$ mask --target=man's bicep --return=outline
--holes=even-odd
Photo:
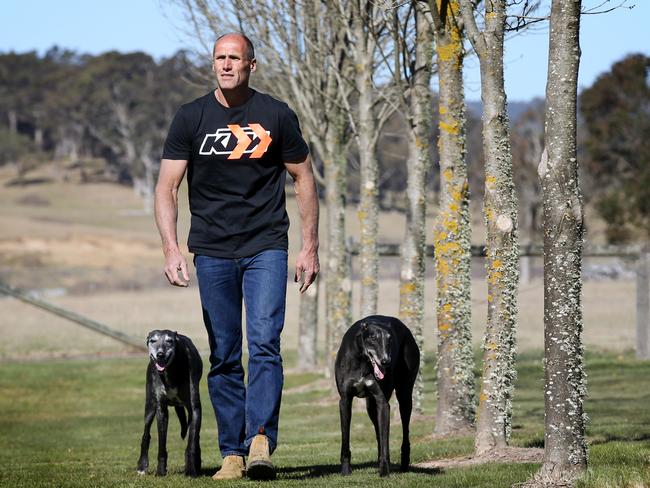
[[[158,180],[158,186],[163,188],[174,189],[178,188],[184,177],[187,168],[188,162],[187,160],[180,160],[162,159],[161,162]]]

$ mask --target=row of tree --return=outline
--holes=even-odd
[[[98,178],[133,185],[144,198],[145,210],[150,208],[151,191],[169,115],[182,103],[210,89],[214,83],[210,78],[205,53],[180,53],[158,62],[144,53],[109,53],[93,56],[53,48],[42,56],[33,53],[0,53],[0,164],[15,164],[20,182],[32,168],[45,161],[56,160],[61,177],[67,168],[78,168],[85,179]],[[650,58],[641,54],[627,56],[580,94],[581,116],[578,121],[578,153],[582,162],[583,188],[588,206],[592,203],[607,225],[607,239],[611,242],[624,242],[647,234],[650,223],[647,164],[650,144],[645,136],[650,125],[647,107],[650,102],[650,89],[645,81]],[[376,183],[380,207],[407,211],[409,203],[406,159],[413,136],[412,127],[419,126],[423,157],[428,150],[429,167],[422,177],[429,205],[436,205],[440,187],[448,182],[440,177],[439,153],[449,149],[448,144],[433,145],[431,141],[446,139],[447,124],[439,128],[438,94],[421,88],[431,107],[423,107],[429,118],[418,115],[420,122],[410,121],[408,113],[416,114],[417,105],[405,112],[383,95],[390,90],[390,73],[385,68],[365,93],[379,90],[373,97],[385,105],[372,139],[364,137],[360,147],[350,133],[357,127],[369,127],[366,119],[353,126],[349,122],[359,103],[368,104],[363,97],[348,99],[344,108],[351,113],[344,119],[343,132],[346,142],[346,202],[358,204],[363,194],[359,183],[366,175],[369,142],[374,148],[377,165]],[[526,104],[516,103],[510,133],[512,165],[517,195],[522,240],[533,242],[541,240],[541,190],[535,169],[542,153],[544,130],[544,102],[536,99]],[[477,202],[482,198],[485,186],[481,134],[481,105],[469,104],[465,114],[465,155],[469,192]],[[414,86],[421,87],[443,64],[423,53],[419,56],[430,59],[429,66],[411,66]],[[256,80],[261,87],[282,96],[273,78],[272,69],[267,65]],[[316,106],[303,116],[303,125],[317,125],[320,107]],[[312,146],[322,171],[323,142],[312,136]],[[438,88],[459,86],[459,80]],[[345,78],[336,74],[333,86]],[[302,67],[301,77],[308,77],[307,68]],[[402,98],[410,96],[409,88],[400,94]],[[361,73],[372,73],[371,69],[362,68]],[[430,46],[425,41],[415,46]]]
[[[255,41],[261,63],[255,81],[260,88],[290,102],[298,114],[320,168],[327,210],[325,288],[328,365],[332,363],[337,344],[352,320],[350,270],[346,252],[345,207],[349,199],[349,182],[356,179],[360,228],[361,314],[372,314],[377,308],[379,189],[388,167],[381,165],[379,146],[387,127],[398,127],[406,186],[403,208],[407,218],[402,253],[399,314],[422,346],[425,222],[428,186],[435,182],[438,209],[434,237],[436,255],[438,352],[436,434],[452,435],[476,428],[476,452],[482,454],[507,445],[511,427],[517,302],[519,206],[530,230],[543,229],[545,248],[546,399],[546,457],[541,478],[568,479],[587,466],[582,405],[585,391],[581,349],[580,272],[583,213],[578,187],[577,146],[577,81],[580,0],[553,0],[551,18],[547,104],[536,104],[510,129],[503,79],[503,44],[507,28],[522,28],[532,11],[530,2],[495,0],[478,4],[470,0],[414,0],[393,5],[349,0],[267,2],[182,0],[200,39],[213,39],[229,30],[243,30]],[[104,159],[109,173],[119,180],[137,182],[150,195],[160,148],[173,110],[198,92],[186,79],[201,70],[202,63],[191,64],[184,53],[158,63],[142,53],[83,56],[53,50],[42,59],[34,55],[3,55],[0,60],[0,108],[6,115],[5,137],[17,150],[50,151],[73,160],[83,153]],[[583,95],[586,140],[583,157],[596,170],[593,189],[626,165],[640,165],[647,144],[636,130],[647,129],[647,57],[633,56],[623,61],[638,69],[613,70],[614,82],[603,77]],[[470,183],[472,174],[480,189],[486,222],[488,301],[481,384],[476,402],[470,331]],[[478,57],[481,70],[482,122],[480,130],[482,157],[468,158],[472,134],[478,133],[467,114],[461,78],[467,42]],[[628,226],[634,213],[643,220],[645,201],[638,194],[647,190],[633,170],[618,182],[609,184],[600,207]],[[631,76],[630,97],[609,95],[621,76]],[[438,97],[433,100],[430,86],[433,73],[438,75]],[[212,49],[208,40],[203,57]],[[437,137],[437,153],[430,143]],[[516,181],[522,190],[517,201]]]
[[[345,250],[346,158],[350,144],[358,150],[361,297],[361,315],[377,312],[379,173],[377,149],[380,130],[394,112],[403,118],[406,137],[405,165],[407,174],[405,236],[401,248],[400,299],[399,314],[422,346],[426,186],[426,176],[432,165],[429,143],[432,117],[429,85],[435,69],[438,75],[438,138],[439,194],[434,240],[436,257],[438,350],[436,434],[453,435],[476,428],[475,449],[480,456],[507,445],[511,429],[518,277],[518,219],[509,122],[503,76],[504,35],[509,24],[521,29],[532,8],[528,2],[453,0],[415,0],[390,5],[358,0],[313,0],[274,2],[183,0],[199,39],[212,39],[228,30],[244,30],[257,44],[262,67],[255,82],[284,99],[292,101],[322,167],[327,207],[326,291],[327,363],[331,366],[337,343],[351,322],[350,270]],[[585,389],[581,335],[580,278],[583,213],[577,173],[577,82],[581,4],[580,0],[554,0],[550,16],[549,70],[543,134],[537,170],[542,188],[545,259],[546,398],[545,463],[531,484],[555,486],[573,479],[587,467],[583,404]],[[480,395],[476,403],[470,329],[470,236],[467,130],[462,70],[468,40],[480,62],[481,74],[484,210],[486,224],[488,301]],[[422,391],[421,382],[416,389],[416,408]]]
[[[41,57],[34,53],[0,55],[0,139],[3,149],[0,159],[2,163],[16,163],[21,177],[39,161],[50,159],[86,169],[91,166],[103,179],[134,185],[145,199],[145,208],[151,208],[152,192],[163,143],[171,118],[179,105],[197,94],[197,87],[187,82],[195,70],[183,52],[158,63],[148,54],[110,52],[96,56],[82,55],[54,48]]]

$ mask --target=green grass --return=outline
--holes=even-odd
[[[202,444],[204,476],[193,481],[182,476],[184,442],[180,439],[178,422],[171,413],[168,442],[170,474],[165,478],[137,475],[135,471],[142,428],[145,358],[92,361],[53,361],[34,363],[4,363],[0,370],[0,485],[13,487],[62,486],[216,486],[209,477],[220,464],[216,440],[216,425],[203,380],[202,385],[203,415]],[[371,425],[364,412],[354,410],[352,422],[353,475],[345,479],[338,474],[340,439],[337,400],[330,389],[284,394],[281,416],[280,445],[273,458],[280,470],[274,486],[370,486],[506,487],[525,480],[539,468],[536,464],[487,465],[439,472],[421,469],[405,474],[394,472],[389,479],[378,479],[376,468],[376,447]],[[588,368],[590,397],[586,405],[589,416],[590,462],[589,473],[579,484],[583,487],[630,486],[650,486],[650,415],[649,362],[637,362],[629,356],[588,356]],[[520,358],[512,442],[515,446],[541,446],[543,439],[542,367],[540,354],[527,354]],[[423,415],[412,423],[412,462],[469,454],[472,449],[472,438],[437,441],[430,439],[434,407],[432,358],[428,358],[425,377],[427,389]],[[314,374],[287,374],[285,385],[287,389],[310,383],[321,377]],[[394,464],[399,461],[400,428],[393,424],[391,440],[391,458]],[[150,460],[154,469],[157,446],[154,424]],[[290,366],[294,355],[289,353],[285,362]],[[253,481],[236,483],[251,486]]]

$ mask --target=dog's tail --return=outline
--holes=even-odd
[[[187,431],[187,418],[186,413],[184,408],[180,406],[175,406],[175,410],[179,419],[181,427],[181,438],[184,439],[186,435]]]

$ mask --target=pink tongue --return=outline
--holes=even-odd
[[[374,375],[375,375],[377,379],[382,380],[384,377],[384,375],[379,368],[377,364],[374,361],[372,362]]]
[[[161,366],[156,363],[155,362],[155,366],[157,370],[161,372],[165,370],[165,367]]]

